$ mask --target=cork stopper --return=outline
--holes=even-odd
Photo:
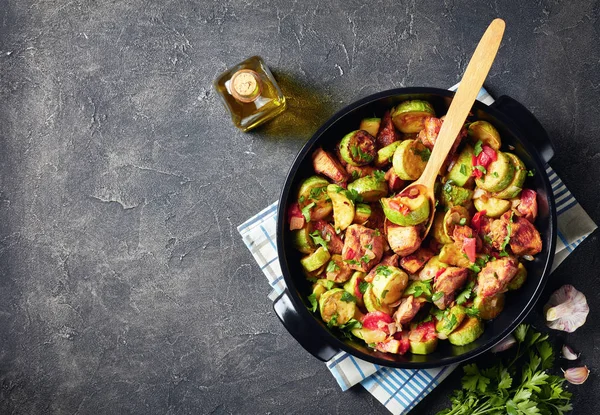
[[[255,100],[259,97],[262,91],[262,85],[258,75],[256,72],[248,69],[243,69],[236,72],[232,77],[230,90],[235,99],[242,102],[247,103],[253,102]]]

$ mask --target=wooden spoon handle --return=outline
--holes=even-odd
[[[428,163],[423,173],[417,182],[423,184],[429,188],[433,188],[436,177],[460,131],[491,67],[501,43],[506,23],[500,18],[493,20],[482,37],[469,63],[456,93],[452,101],[441,128]]]

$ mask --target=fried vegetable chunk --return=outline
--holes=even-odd
[[[318,148],[313,154],[312,158],[314,171],[318,174],[322,174],[328,177],[332,180],[339,183],[347,181],[348,175],[344,168],[334,156],[321,148]]]
[[[353,224],[346,229],[344,245],[342,252],[342,256],[351,269],[364,272],[367,272],[374,266],[379,263],[383,255],[385,240],[379,231],[368,228],[362,225]]]
[[[419,248],[422,241],[418,226],[401,226],[393,224],[386,220],[387,239],[390,247],[394,252],[400,256],[406,256],[412,254]]]
[[[505,257],[487,263],[483,269],[479,272],[478,277],[477,295],[481,297],[488,297],[505,291],[506,287],[517,273],[518,265],[518,261],[513,257]]]
[[[434,304],[443,311],[454,299],[456,291],[463,286],[467,279],[468,275],[468,270],[464,268],[454,267],[447,267],[440,275],[436,277],[433,286],[434,295],[433,293]],[[442,293],[441,297],[438,293]]]

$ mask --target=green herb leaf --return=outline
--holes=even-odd
[[[477,157],[482,151],[482,147],[483,143],[480,139],[475,145],[474,150],[474,155]]]
[[[464,175],[465,177],[468,173],[467,170],[466,165],[461,163],[460,168],[460,174]]]
[[[462,218],[459,220],[459,224],[463,226],[466,224],[466,218]]]
[[[487,174],[487,172],[486,168],[480,165],[473,166],[475,167],[475,168],[485,174]]]
[[[392,270],[388,267],[384,265],[378,265],[375,271],[377,275],[381,275],[385,277],[387,277],[391,275],[392,274]]]
[[[470,281],[467,285],[463,291],[459,293],[459,294],[456,298],[456,302],[459,306],[460,305],[464,304],[468,299],[470,299],[473,293],[474,281]]]
[[[335,272],[339,270],[340,270],[340,268],[336,263],[336,262],[332,260],[332,261],[329,262],[326,269],[326,272]]]
[[[360,176],[359,172],[357,170],[353,170],[351,174],[352,180],[358,180],[356,179],[360,178]]]
[[[308,222],[309,222],[311,218],[310,215],[310,211],[316,204],[313,202],[301,209],[301,213],[302,213],[307,223]]]
[[[345,331],[349,331],[356,328],[362,328],[362,323],[359,321],[353,318],[348,321],[348,322],[341,326],[339,328]]]
[[[479,315],[479,310],[473,306],[472,307],[466,308],[465,307],[465,312],[467,315],[475,317]]]
[[[376,170],[374,173],[374,177],[375,177],[377,181],[381,182],[385,181],[385,174],[384,172],[380,170]]]
[[[300,204],[304,202],[305,201],[305,197],[304,196],[300,196],[298,200],[298,201]]]
[[[313,188],[310,190],[310,198],[314,200],[318,200],[325,192],[326,194],[327,187],[325,186],[321,187]]]
[[[535,169],[532,169],[527,171],[527,176],[531,177],[535,175],[536,171]]]
[[[359,290],[361,294],[364,294],[366,291],[369,285],[369,283],[365,281],[361,281],[359,284]]]
[[[308,296],[309,303],[310,301],[311,306],[309,309],[313,312],[315,312],[317,308],[318,303],[316,297],[317,296],[313,293]]]
[[[344,292],[340,299],[345,302],[356,302],[356,298],[351,294],[345,291]]]
[[[433,302],[434,302],[440,299],[444,296],[444,293],[440,291],[433,294],[431,298]]]
[[[322,237],[319,231],[314,231],[314,232],[310,234],[311,239],[312,239],[315,244],[315,245],[319,245],[328,250],[328,241],[322,238]],[[328,235],[328,238],[330,238],[330,235]]]
[[[363,200],[359,193],[354,189],[350,189],[352,190],[347,190],[346,194],[348,198],[356,204],[362,202]]]
[[[345,260],[343,261],[350,265],[360,265],[360,262],[357,260],[352,259],[350,260]]]
[[[422,161],[427,162],[429,159],[431,155],[431,150],[425,147],[424,149],[419,149],[412,147],[411,150],[414,154],[420,157]]]
[[[337,326],[338,324],[337,319],[338,321],[338,315],[339,314],[335,313],[327,324],[327,328],[328,326],[329,328]]]
[[[387,289],[383,291],[381,297],[383,299],[385,299],[386,296],[389,291],[389,289],[388,291]]]
[[[334,286],[335,285],[334,281],[330,280],[322,279],[322,284],[328,289],[326,290],[331,290]]]

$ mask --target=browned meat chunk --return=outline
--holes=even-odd
[[[383,255],[385,240],[379,231],[368,228],[362,225],[353,224],[346,229],[344,246],[342,252],[342,256],[350,268],[358,271],[367,272],[374,266],[379,263]]]
[[[324,240],[328,242],[328,249],[331,254],[341,254],[343,249],[344,243],[338,234],[337,235],[332,225],[328,223],[323,220],[318,220],[320,221],[315,221],[313,225],[314,229],[318,230],[321,236]]]
[[[384,256],[377,266],[382,265],[384,265],[396,267],[398,266],[398,255],[394,254],[390,255],[388,255]],[[375,276],[377,267],[373,267],[370,271],[365,277],[365,281],[370,282],[372,282]]]
[[[441,119],[434,117],[428,117],[424,123],[424,128],[420,131],[418,135],[418,139],[428,148],[432,150],[436,141],[443,122]]]
[[[478,277],[477,295],[483,297],[488,297],[505,291],[507,285],[517,273],[518,265],[518,261],[512,257],[505,257],[487,263],[485,267],[479,272]]]
[[[386,173],[384,177],[388,183],[388,187],[390,192],[397,192],[401,190],[405,187],[405,181],[404,181],[398,176],[396,174],[393,169],[394,168],[390,168]]]
[[[333,255],[330,260],[336,265],[330,266],[328,264],[326,275],[326,279],[333,281],[337,283],[341,283],[345,282],[350,279],[354,271],[354,270],[349,267],[347,263],[343,260],[341,255]]]
[[[532,223],[535,222],[537,215],[538,209],[536,196],[538,196],[536,192],[530,189],[523,189],[521,193],[520,199],[517,208],[517,214],[522,217],[523,217]]]
[[[400,139],[399,133],[396,130],[389,110],[384,115],[381,121],[380,128],[377,134],[376,141],[377,146],[380,148],[384,147]]]
[[[409,323],[414,317],[418,312],[422,306],[427,300],[423,298],[416,298],[411,295],[402,299],[400,304],[393,316],[395,323],[399,326]]]
[[[500,252],[508,234],[508,229],[507,227],[508,223],[503,216],[502,218],[491,221],[489,236],[492,242],[492,247]]]
[[[540,234],[531,222],[524,218],[515,216],[511,224],[510,243],[510,247],[513,253],[518,256],[529,255],[534,255],[542,251],[542,243]]]
[[[371,214],[368,220],[365,225],[370,228],[374,229],[378,229],[383,235],[385,230],[384,228],[385,216],[381,204],[377,202],[377,203],[370,203],[371,210]]]
[[[351,179],[351,181],[360,178],[368,176],[373,175],[376,170],[374,167],[368,166],[354,166],[350,164],[346,164],[346,170],[348,174]]]
[[[436,277],[433,286],[434,293],[440,292],[444,294],[433,303],[442,310],[444,310],[454,299],[456,291],[463,286],[467,279],[468,275],[468,270],[464,268],[454,267],[447,267],[440,275]]]
[[[344,168],[336,158],[321,148],[318,148],[313,154],[312,158],[314,171],[318,174],[322,174],[328,177],[332,180],[339,183],[347,181],[348,176]]]
[[[474,238],[473,231],[469,226],[463,225],[456,225],[453,229],[453,238],[456,243],[461,247],[465,238]]]
[[[405,269],[408,273],[413,274],[417,273],[435,254],[428,248],[420,248],[414,253],[410,255],[406,256],[400,260],[400,266]]]
[[[422,241],[419,231],[421,227],[413,226],[398,226],[386,220],[387,239],[390,246],[393,251],[400,256],[406,256],[412,254],[419,248]]]

